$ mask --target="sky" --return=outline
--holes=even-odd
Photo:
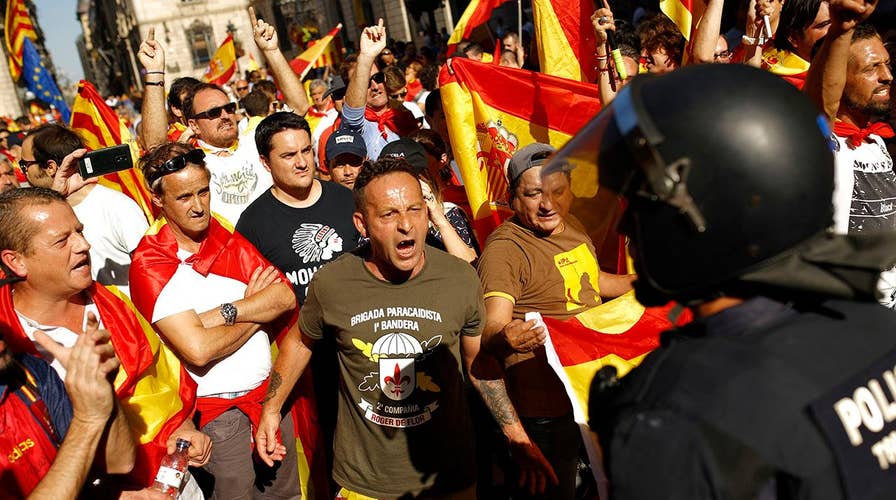
[[[80,24],[76,18],[76,0],[32,0],[37,9],[38,22],[44,34],[46,48],[52,59],[58,73],[63,73],[74,84],[83,77],[83,71],[75,42],[78,36],[82,33]]]

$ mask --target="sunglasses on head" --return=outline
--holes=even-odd
[[[216,119],[220,117],[225,110],[229,114],[235,114],[237,107],[236,103],[231,102],[220,106],[214,107],[203,112],[197,113],[192,116],[193,119]]]
[[[202,165],[205,157],[204,151],[200,149],[194,149],[186,153],[177,156],[168,160],[147,176],[146,177],[147,184],[151,186],[159,179],[164,176],[181,170],[189,164]]]
[[[383,73],[376,73],[370,77],[370,81],[377,84],[383,84],[385,81],[385,77]]]

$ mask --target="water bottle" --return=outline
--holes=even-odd
[[[182,439],[177,439],[175,451],[163,458],[155,479],[152,489],[164,493],[170,498],[177,498],[183,480],[189,463],[188,449],[190,446],[190,441]]]

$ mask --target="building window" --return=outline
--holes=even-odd
[[[187,38],[192,54],[194,67],[199,68],[207,65],[213,56],[214,47],[212,43],[212,28],[208,25],[195,21],[190,27],[187,32]]]

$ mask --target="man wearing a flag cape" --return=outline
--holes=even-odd
[[[636,77],[544,170],[573,165],[597,167],[586,170],[605,188],[624,197],[627,205],[619,230],[628,236],[638,278],[634,285],[637,299],[647,306],[676,301],[694,311],[695,322],[663,334],[660,346],[619,381],[609,366],[596,374],[589,403],[591,425],[601,440],[612,499],[678,499],[761,498],[794,499],[892,498],[895,489],[893,437],[896,433],[896,314],[874,302],[881,271],[896,262],[896,233],[841,235],[830,231],[833,220],[834,159],[830,149],[828,123],[808,99],[781,78],[744,65],[698,65],[658,77]]]

